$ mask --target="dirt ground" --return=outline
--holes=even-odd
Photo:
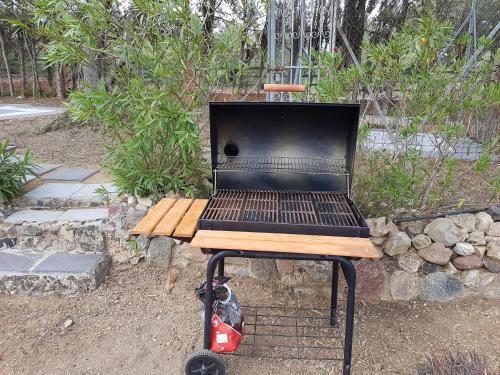
[[[137,266],[124,266],[113,269],[105,284],[98,290],[78,298],[46,297],[11,297],[0,294],[0,374],[182,374],[186,358],[191,353],[201,348],[202,335],[199,305],[193,294],[193,289],[202,279],[202,268],[192,265],[180,274],[174,289],[169,296],[164,289],[165,271],[155,266],[142,263]],[[369,303],[357,300],[353,361],[353,374],[416,374],[416,366],[429,354],[443,351],[474,350],[487,358],[491,374],[500,374],[500,310],[498,301],[477,300],[440,304],[419,302],[411,303]],[[333,362],[278,360],[225,356],[229,375],[338,374],[340,367]],[[230,282],[242,303],[274,304],[285,303],[309,306],[312,296],[290,293],[275,284],[252,279],[234,279]],[[314,296],[315,306],[328,304],[328,297]],[[64,321],[71,318],[75,323],[65,330]]]

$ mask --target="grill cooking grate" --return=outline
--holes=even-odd
[[[310,174],[343,175],[348,175],[344,159],[307,158],[305,157],[279,157],[275,156],[265,157],[244,157],[237,156],[233,157],[225,157],[218,162],[216,171],[232,171],[269,172],[267,173],[284,172]]]
[[[206,220],[258,223],[291,224],[296,224],[330,226],[360,226],[359,215],[355,210],[344,194],[332,192],[299,192],[277,191],[252,191],[218,190],[211,200],[201,219]]]

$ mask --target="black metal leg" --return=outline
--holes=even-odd
[[[214,296],[213,293],[213,282],[215,270],[218,262],[216,256],[212,256],[208,261],[207,270],[207,291],[205,297],[205,309],[204,332],[204,349],[210,349],[211,345],[211,329],[212,309]]]
[[[224,278],[224,274],[225,258],[223,257],[219,259],[218,264],[218,276],[219,280],[223,279]]]
[[[332,263],[332,271],[331,294],[331,300],[330,321],[330,325],[335,327],[336,323],[337,308],[338,294],[338,281],[339,263],[335,261],[333,262]]]
[[[356,271],[350,260],[345,259],[341,264],[342,269],[348,288],[345,331],[344,352],[344,356],[343,375],[350,375],[352,351],[353,331],[355,304]]]

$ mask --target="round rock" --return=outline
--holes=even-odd
[[[390,233],[387,239],[384,243],[384,249],[385,253],[391,256],[402,254],[408,251],[411,245],[411,240],[408,235],[404,232]]]
[[[407,253],[400,255],[398,258],[398,266],[405,271],[409,273],[414,273],[418,272],[418,271],[422,265],[423,262],[421,258],[415,253]]]
[[[486,233],[488,236],[499,237],[500,237],[500,222],[494,222],[490,224]]]
[[[455,267],[460,270],[468,270],[480,268],[483,266],[483,261],[479,256],[475,255],[472,255],[468,256],[460,256],[455,258],[452,262]]]
[[[454,246],[453,251],[457,254],[463,256],[473,255],[475,251],[475,250],[472,244],[464,242],[459,242]]]
[[[421,284],[421,294],[423,299],[431,301],[446,302],[456,298],[462,296],[464,292],[464,288],[460,280],[444,272],[436,272],[426,276]]]
[[[480,212],[475,215],[475,230],[477,231],[486,232],[488,229],[490,224],[494,222],[491,216],[485,212]]]
[[[429,262],[440,265],[446,265],[450,259],[454,252],[447,248],[441,243],[435,243],[431,245],[418,251],[418,254],[423,258]]]
[[[466,235],[466,231],[462,229],[451,220],[448,218],[438,218],[427,225],[424,231],[434,242],[443,244],[446,246],[452,246],[459,242],[465,241]]]
[[[486,256],[486,257],[483,258],[483,263],[485,268],[489,271],[493,273],[500,273],[500,261]]]
[[[464,284],[467,286],[477,288],[483,287],[491,283],[495,278],[494,274],[487,271],[481,270],[475,269],[477,270],[464,271]]]
[[[467,241],[473,245],[475,245],[484,246],[486,243],[485,235],[483,232],[479,231],[475,231],[471,233],[470,233],[468,238]]]
[[[418,250],[427,247],[431,245],[432,241],[429,236],[422,234],[417,234],[412,240],[412,245]]]

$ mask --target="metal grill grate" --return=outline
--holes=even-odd
[[[295,157],[243,157],[238,156],[234,157],[225,157],[217,163],[216,171],[230,171],[234,172],[239,171],[264,172],[274,173],[277,172],[284,172],[308,174],[343,175],[348,175],[344,159],[334,159]]]
[[[328,226],[360,226],[359,216],[354,207],[344,194],[332,192],[296,192],[274,191],[248,191],[218,190],[211,200],[201,220],[233,221],[237,222],[315,225]]]

